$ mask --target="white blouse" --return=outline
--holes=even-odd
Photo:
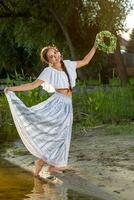
[[[60,71],[50,66],[48,67],[46,67],[41,73],[37,79],[42,80],[45,82],[41,84],[44,90],[48,91],[49,93],[54,92],[55,92],[55,89],[68,88],[69,88],[69,85],[68,78],[65,72],[64,71]],[[76,73],[76,61],[64,60],[63,61],[66,67],[67,71],[69,75],[71,85],[72,89],[75,85],[76,83],[77,74]]]

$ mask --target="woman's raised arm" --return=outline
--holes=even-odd
[[[79,68],[84,66],[88,64],[94,55],[96,51],[97,47],[96,49],[96,45],[94,45],[87,55],[86,55],[82,60],[76,61],[76,68]]]
[[[40,86],[44,81],[37,79],[35,81],[31,83],[25,84],[19,86],[7,87],[4,89],[4,92],[13,91],[25,91],[34,89]]]

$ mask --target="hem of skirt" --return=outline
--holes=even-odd
[[[67,163],[61,164],[59,162],[59,164],[51,161],[44,156],[43,155],[41,159],[49,165],[52,165],[58,167],[66,167],[67,165]]]
[[[12,106],[10,98],[7,98],[9,100],[9,104],[11,109],[14,121],[15,124],[18,131],[19,135],[22,140],[22,141],[30,153],[36,157],[41,159],[45,161],[48,164],[56,166],[63,167],[67,166],[67,162],[56,163],[50,160],[49,161],[49,157],[47,158],[46,156],[42,155],[42,152],[40,150],[33,141],[34,140],[31,140],[30,136],[26,134],[24,138],[22,131],[20,129],[20,123],[16,119],[13,114],[15,111],[13,107]],[[30,146],[34,149],[36,149],[34,150],[38,153],[37,154],[33,153],[31,149],[29,147],[28,145],[32,145]],[[28,143],[28,144],[27,146],[26,140]],[[8,97],[8,95],[6,96]]]

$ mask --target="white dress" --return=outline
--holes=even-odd
[[[16,96],[14,92],[9,91],[6,95],[15,124],[19,134],[24,144],[31,154],[43,160],[49,164],[56,166],[62,167],[67,165],[68,161],[68,156],[70,144],[72,128],[73,116],[72,101],[72,97],[64,95],[55,91],[55,89],[64,88],[69,88],[68,79],[64,71],[59,71],[51,67],[46,67],[42,72],[37,79],[43,80],[44,81],[42,85],[44,89],[50,92],[54,92],[54,94],[46,100],[32,107],[28,107]],[[63,60],[69,75],[72,89],[75,85],[75,81],[77,76],[76,71],[76,62],[67,60]]]

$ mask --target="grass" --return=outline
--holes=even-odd
[[[130,147],[129,149],[128,147],[128,151],[132,152],[133,154],[134,152],[134,147]]]
[[[73,98],[74,110],[74,122],[78,125],[88,127],[101,124],[108,123],[115,123],[117,124],[122,122],[123,121],[130,121],[133,119],[134,113],[134,93],[133,88],[129,87],[123,88],[110,88],[106,89],[106,90],[101,87],[97,91],[90,93],[87,92],[78,94],[74,94]]]
[[[85,91],[79,93],[75,93],[73,96],[74,121],[74,128],[87,128],[95,126],[102,124],[120,124],[124,122],[130,123],[133,119],[134,113],[134,95],[133,88],[129,87],[123,88],[113,88],[105,90],[101,87],[95,91],[91,93]],[[2,95],[0,98],[0,111],[1,115],[0,140],[3,141],[10,141],[16,139],[18,135],[14,125],[6,98]],[[40,93],[43,92],[39,89],[38,89],[27,92],[23,92],[16,93],[19,97],[27,106],[31,106],[36,104],[48,98],[49,95],[46,93]],[[116,130],[117,132],[117,127]]]
[[[134,117],[134,91],[132,86],[122,87],[112,87],[118,83],[119,85],[119,80],[114,77],[112,80],[111,86],[105,87],[99,86],[93,90],[87,87],[89,81],[83,81],[85,82],[78,81],[78,86],[79,92],[75,92],[73,96],[74,123],[73,129],[85,129],[90,127],[97,126],[103,124],[111,124],[109,129],[109,133],[114,134],[128,134],[133,133],[133,128],[130,124]],[[18,134],[16,130],[14,125],[6,98],[3,94],[0,97],[0,142],[8,141],[9,142],[14,140],[18,138]],[[32,106],[43,101],[49,97],[49,94],[45,92],[40,88],[30,91],[20,92],[16,93],[21,100],[28,106]],[[17,73],[16,76],[17,85],[21,85],[22,79]],[[12,85],[13,82],[8,75],[7,83]],[[26,81],[30,82],[32,81],[31,77]],[[90,85],[93,80],[89,80]],[[125,126],[121,124],[125,122]],[[20,84],[19,82],[20,79]],[[94,82],[96,85],[95,81]]]
[[[130,123],[122,123],[117,125],[115,124],[110,124],[105,127],[106,133],[107,135],[111,134],[109,135],[129,135],[134,136],[134,124]]]
[[[13,150],[12,151],[13,155],[19,156],[28,155],[29,155],[29,152],[25,149],[27,148],[20,149],[22,148],[18,148]]]

